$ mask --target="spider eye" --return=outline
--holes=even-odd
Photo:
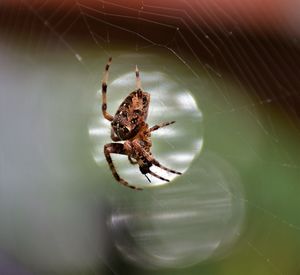
[[[126,102],[122,105],[126,108],[127,108],[131,105],[127,102]]]
[[[135,124],[137,122],[137,118],[133,118],[131,121],[132,124]]]
[[[138,115],[140,115],[142,113],[141,110],[137,109],[133,111],[135,112],[134,113]]]

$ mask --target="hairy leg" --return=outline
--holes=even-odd
[[[159,167],[164,170],[175,174],[182,175],[182,173],[166,167],[160,164],[157,160],[153,158],[152,161],[152,162],[155,166]]]
[[[124,150],[124,145],[119,143],[109,143],[104,146],[104,153],[107,161],[114,177],[119,183],[130,188],[137,190],[142,190],[142,189],[129,184],[129,183],[120,177],[116,170],[111,158],[110,154],[121,154],[126,155],[125,148]]]
[[[181,175],[182,173],[166,167],[162,165],[148,152],[141,146],[137,140],[136,140],[132,142],[133,150],[136,150],[134,151],[138,152],[138,157],[145,165],[145,167],[141,167],[141,165],[140,164],[140,169],[143,174],[148,173],[150,173],[149,167],[152,165],[159,167],[164,170],[175,174]]]
[[[139,70],[136,64],[136,71],[135,69],[136,79],[136,89],[138,90],[142,88],[141,85],[141,81],[139,73]]]
[[[138,161],[133,160],[128,154],[128,159],[130,163],[134,165],[139,163],[138,162]]]
[[[116,142],[119,141],[121,141],[121,139],[117,136],[115,134],[112,128],[111,130],[111,139]]]
[[[165,122],[155,125],[150,128],[150,132],[157,130],[160,128],[165,127],[174,123],[176,122],[174,121],[170,121],[172,122]]]
[[[110,57],[107,64],[106,64],[103,78],[102,83],[102,111],[103,115],[107,120],[111,121],[113,120],[113,116],[108,113],[107,110],[107,101],[106,97],[107,89],[108,71],[112,60],[112,58]]]
[[[167,179],[162,177],[151,171],[149,171],[150,174],[155,177],[167,182],[171,181]]]

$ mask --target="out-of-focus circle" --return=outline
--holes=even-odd
[[[181,82],[177,81],[167,74],[157,70],[158,59],[152,58],[152,64],[148,62],[145,69],[142,64],[138,64],[140,68],[140,73],[143,89],[151,94],[151,98],[147,122],[150,127],[163,122],[176,121],[176,123],[152,132],[152,141],[153,145],[151,149],[154,156],[160,163],[169,168],[182,172],[186,171],[194,157],[199,153],[203,145],[202,122],[202,115],[191,92],[186,89]],[[129,93],[135,89],[135,79],[134,66],[130,66],[132,59],[127,59],[127,63],[123,61],[121,64],[125,69],[127,73],[122,73],[115,77],[115,71],[120,71],[120,67],[117,58],[110,68],[110,77],[112,80],[108,82],[107,102],[108,108],[108,112],[114,115],[121,103]],[[93,143],[93,157],[95,161],[99,166],[103,166],[109,172],[103,152],[103,148],[106,143],[112,142],[110,138],[110,122],[104,119],[101,112],[101,90],[98,90],[95,102],[95,114],[90,123],[89,130],[89,134]],[[119,174],[131,184],[145,188],[166,184],[167,182],[158,179],[150,175],[151,183],[140,172],[137,165],[131,165],[126,156],[113,154],[112,158]],[[170,180],[177,176],[152,165],[151,170],[155,173]],[[139,56],[138,61],[141,62],[145,57]]]
[[[244,217],[244,204],[243,193],[239,177],[235,169],[222,159],[212,154],[207,154],[200,156],[198,161],[192,165],[183,177],[167,187],[136,194],[133,200],[115,202],[113,213],[109,221],[116,247],[128,261],[149,268],[172,267],[182,267],[192,265],[210,259],[215,259],[229,253],[240,233]]]

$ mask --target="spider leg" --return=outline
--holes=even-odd
[[[136,158],[132,156],[132,145],[131,141],[127,141],[129,140],[125,141],[123,145],[124,145],[124,148],[126,153],[128,157],[129,162],[134,165],[139,163],[134,159]]]
[[[111,158],[110,154],[114,154],[113,153],[117,154],[121,154],[126,155],[125,148],[124,150],[124,145],[119,143],[109,143],[104,146],[104,153],[107,161],[114,177],[119,183],[127,187],[137,190],[142,190],[142,189],[129,184],[129,183],[120,177],[116,170]]]
[[[152,163],[151,161],[147,161],[147,159],[143,157],[142,157],[138,160],[140,160],[139,167],[142,174],[144,174],[149,181],[150,182],[151,182],[147,176],[146,174],[148,174],[148,173],[157,178],[161,179],[161,180],[169,182],[169,180],[158,175],[149,169],[152,165]]]
[[[136,73],[136,86],[137,90],[142,89],[141,85],[141,81],[139,73],[139,70],[136,64],[135,75]]]
[[[117,141],[121,141],[121,139],[117,136],[115,134],[112,128],[111,130],[111,139],[116,142]]]
[[[172,122],[164,122],[153,126],[149,129],[150,131],[150,132],[158,130],[158,129],[172,124],[176,122],[174,121],[170,121]]]
[[[149,173],[153,176],[167,182],[169,182],[169,180],[164,178],[149,170]]]
[[[149,173],[149,168],[152,164],[159,167],[164,170],[175,174],[182,175],[182,173],[166,167],[162,165],[154,158],[140,145],[138,141],[133,141],[132,144],[136,151],[138,151],[140,156],[140,159],[144,161],[143,159],[145,159],[147,162],[148,170],[145,170],[143,171]],[[143,170],[143,168],[145,169],[147,167],[142,167]]]
[[[128,159],[130,163],[134,165],[137,164],[138,164],[138,162],[133,160],[132,159],[128,154]]]
[[[111,64],[112,58],[110,57],[105,67],[104,75],[102,81],[102,111],[103,115],[107,120],[111,121],[113,120],[113,116],[108,113],[107,110],[107,101],[106,97],[107,89],[108,71]]]
[[[182,175],[182,173],[166,167],[162,165],[156,160],[153,158],[151,162],[156,166],[159,167],[164,170],[175,174]]]
[[[129,141],[127,141],[124,143],[124,147],[128,155],[128,159],[131,164],[134,165],[139,164],[140,170],[151,184],[151,181],[146,174],[149,170],[149,168],[151,165],[151,164],[147,166],[147,165],[145,166],[143,161],[141,159],[135,160],[133,160],[130,154],[132,153],[132,149],[131,142]],[[146,171],[143,171],[143,168],[146,168]],[[141,166],[142,164],[142,168]]]
[[[147,175],[148,174],[144,174],[144,175],[151,184],[151,181]]]

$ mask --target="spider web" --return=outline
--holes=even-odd
[[[3,253],[14,256],[34,269],[50,270],[61,275],[67,262],[81,274],[122,274],[121,262],[133,273],[148,265],[153,268],[174,267],[171,258],[159,261],[150,257],[166,250],[182,267],[208,260],[208,264],[186,267],[186,273],[205,270],[211,274],[246,273],[254,270],[261,274],[298,274],[297,255],[300,249],[300,222],[297,214],[300,171],[299,150],[299,37],[294,33],[279,34],[277,27],[283,19],[274,20],[270,28],[265,27],[268,15],[258,21],[236,4],[233,17],[217,0],[212,6],[201,2],[179,1],[172,6],[161,1],[132,1],[125,5],[120,1],[36,1],[21,0],[12,7],[3,3],[1,8],[2,58],[3,70],[1,96],[1,123],[3,131],[1,167],[2,213],[3,234],[1,240]],[[187,104],[177,111],[183,124],[195,130],[184,143],[199,145],[189,148],[187,160],[182,167],[191,175],[167,187],[169,191],[152,191],[147,195],[136,195],[109,182],[110,174],[107,168],[101,168],[102,177],[112,186],[105,189],[98,188],[99,173],[94,172],[100,168],[88,163],[98,145],[92,139],[104,141],[102,134],[103,125],[93,125],[100,113],[97,108],[102,68],[110,55],[114,58],[110,76],[112,95],[122,88],[122,96],[111,97],[113,111],[117,105],[117,98],[122,99],[131,85],[126,75],[137,62],[146,77],[156,76],[149,84],[160,87],[157,77],[162,76],[161,82],[176,83],[179,97],[182,90],[187,102],[197,102],[192,112],[182,112]],[[161,232],[161,243],[149,245],[143,241],[144,234],[148,233],[134,224],[137,220],[147,227],[148,220],[140,220],[141,208],[158,204],[149,213],[181,213],[180,209],[198,208],[199,197],[214,220],[211,225],[207,215],[196,213],[194,217],[205,221],[209,228],[222,227],[216,221],[221,213],[228,224],[233,224],[225,228],[232,234],[217,231],[213,234],[227,236],[218,249],[193,250],[199,257],[183,256],[169,251],[171,241],[176,245],[176,237],[167,239]],[[111,229],[120,228],[124,231],[114,232],[115,244],[123,258],[115,262],[104,256],[112,245],[96,238],[98,229],[105,236],[106,227],[95,222],[100,214],[93,214],[94,204],[99,204],[100,198],[112,205]],[[187,153],[185,145],[175,145],[184,129],[179,123],[154,141],[158,146],[156,154],[164,160],[163,149],[175,154],[178,147]],[[40,242],[54,255],[58,249],[63,259],[59,264],[45,252],[34,260],[26,254],[27,243],[21,238],[18,230],[8,234],[14,225],[26,225],[28,242]],[[204,194],[193,188],[197,182],[194,178],[205,179],[216,188],[206,187]],[[24,216],[34,219],[38,214],[38,228],[29,226],[29,221],[20,221],[17,214],[24,206]],[[63,75],[59,86],[48,80],[56,67]],[[18,126],[26,134],[29,128],[33,134],[14,144]],[[46,84],[62,88],[44,96],[40,90]],[[233,212],[222,212],[216,203],[226,198],[225,209],[234,208]],[[42,171],[33,175],[27,171],[42,161]],[[48,229],[53,242],[44,240],[44,235],[30,236]],[[56,198],[63,215],[57,215],[50,200]],[[171,100],[158,98],[156,105],[171,107]],[[124,239],[133,241],[145,250],[130,251],[133,243],[124,243]],[[96,136],[87,138],[75,129],[86,129]],[[161,221],[150,225],[156,228],[170,228]],[[235,222],[229,217],[237,208],[241,209]],[[18,84],[23,88],[36,87],[30,94],[22,92]],[[16,192],[23,182],[27,183],[23,195]],[[163,204],[165,199],[178,198],[175,204]],[[191,243],[200,244],[194,231],[191,235]],[[193,120],[189,116],[196,112],[205,118]],[[62,92],[63,87],[68,90],[71,81],[74,94]],[[46,226],[42,216],[47,216],[54,225]],[[62,189],[73,194],[67,204],[68,195],[60,195]],[[70,253],[71,244],[84,250]],[[46,155],[46,161],[39,155],[27,155],[36,151]],[[158,114],[154,122],[166,119],[164,114]],[[64,144],[75,137],[76,142],[64,148]],[[118,79],[123,81],[121,87],[113,88]],[[249,4],[244,10],[257,8],[256,4]],[[73,231],[67,239],[61,232]],[[87,181],[91,183],[85,190],[81,185]],[[196,204],[186,205],[182,197]],[[19,200],[12,206],[9,197]],[[100,204],[102,216],[108,215]],[[61,242],[66,244],[58,248],[54,245]],[[227,254],[223,261],[213,262]],[[58,151],[65,153],[57,160]],[[90,266],[87,271],[82,271],[82,266]],[[83,245],[87,237],[90,247]],[[81,76],[81,83],[72,76]],[[243,263],[244,267],[236,267],[237,262]],[[189,229],[195,229],[188,219]],[[43,115],[54,116],[43,120]],[[12,75],[17,83],[8,79]],[[36,254],[43,250],[37,246]],[[80,262],[75,264],[73,260],[80,258]],[[80,126],[74,127],[77,118]],[[13,162],[18,172],[13,172]],[[79,110],[72,110],[71,103]],[[164,78],[172,73],[172,79]],[[73,151],[75,146],[84,147]],[[27,71],[31,65],[34,72]],[[73,243],[78,236],[83,238]],[[14,121],[16,127],[9,128]],[[78,217],[72,218],[76,210]],[[248,22],[247,28],[242,22]]]

